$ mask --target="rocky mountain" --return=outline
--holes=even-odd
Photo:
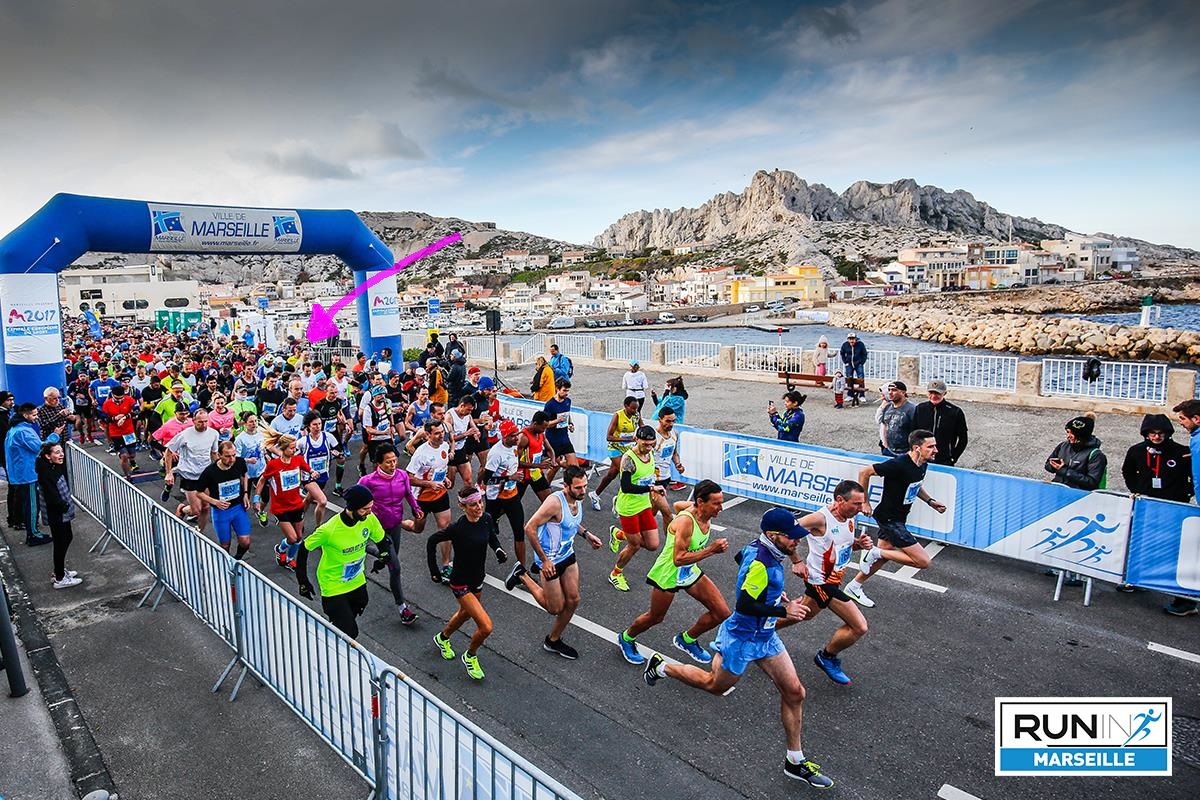
[[[524,249],[536,254],[550,253],[557,256],[565,249],[579,249],[579,245],[522,232],[497,229],[493,223],[432,216],[417,212],[360,212],[359,216],[391,249],[397,260],[454,232],[463,233],[463,241],[447,247],[407,268],[400,276],[400,280],[412,283],[426,277],[448,275],[457,259],[498,257],[507,249]],[[303,271],[314,281],[350,276],[348,268],[336,256],[166,255],[158,257],[166,275],[174,279],[192,279],[205,283],[228,283],[248,288],[255,283],[294,279]],[[140,254],[88,253],[76,262],[76,266],[112,266],[143,262],[151,256]]]
[[[1036,219],[1004,214],[962,189],[951,192],[906,179],[887,184],[858,181],[839,194],[821,184],[811,184],[788,170],[758,171],[743,193],[720,193],[697,208],[644,210],[626,214],[595,238],[596,247],[619,247],[635,251],[705,241],[716,243],[716,259],[743,256],[753,260],[806,261],[831,269],[834,255],[854,259],[891,256],[901,247],[912,246],[938,232],[954,234],[968,239],[1006,241],[1011,227],[1013,238],[1031,242],[1064,236],[1066,228]],[[1098,234],[1138,248],[1144,262],[1200,261],[1200,252],[1121,237]]]

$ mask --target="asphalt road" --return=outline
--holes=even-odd
[[[1053,582],[1036,567],[957,547],[939,550],[930,569],[916,575],[875,576],[868,587],[878,606],[865,612],[871,632],[842,656],[854,685],[838,687],[811,660],[837,625],[829,612],[781,632],[807,690],[803,749],[838,783],[828,796],[851,798],[934,798],[946,784],[983,800],[1098,798],[1195,798],[1200,791],[1200,664],[1150,649],[1151,643],[1200,654],[1198,618],[1178,619],[1161,613],[1162,598],[1148,593],[1120,594],[1106,584],[1096,584],[1091,607],[1082,607],[1082,589],[1066,589],[1062,602],[1052,602]],[[507,593],[499,584],[508,569],[491,562],[483,601],[496,626],[479,656],[488,676],[481,683],[470,680],[459,662],[443,662],[431,640],[457,605],[448,589],[430,582],[424,565],[424,536],[411,535],[402,547],[406,594],[422,618],[411,628],[402,627],[385,583],[371,585],[371,603],[360,623],[360,641],[584,797],[660,798],[693,794],[716,798],[765,798],[810,790],[782,776],[783,742],[775,690],[763,673],[750,669],[733,694],[719,699],[667,679],[650,688],[621,657],[614,636],[648,605],[648,589],[641,581],[653,558],[640,552],[627,571],[632,590],[618,593],[605,580],[615,558],[607,549],[579,553],[583,602],[564,638],[581,652],[579,661],[566,661],[540,647],[551,620],[524,592]],[[993,709],[996,696],[1160,696],[1174,696],[1177,734],[1174,777],[1157,779],[997,778],[993,775]],[[703,567],[732,603],[735,551],[755,536],[764,504],[727,497],[728,507],[717,521],[730,541],[730,554],[703,561]],[[675,633],[689,626],[702,609],[691,597],[679,596],[663,624],[638,638],[642,644],[685,659],[669,642]],[[256,526],[248,561],[294,591],[294,576],[274,565],[271,547],[279,535],[273,524],[267,531]],[[585,513],[585,526],[603,532],[612,518],[607,510]],[[501,523],[501,540],[512,554],[507,523]],[[789,576],[789,593],[802,593],[800,580]],[[471,627],[453,639],[460,653]],[[525,502],[527,515],[536,507],[531,493]],[[142,484],[156,497],[160,483]],[[276,704],[273,715],[291,716]]]

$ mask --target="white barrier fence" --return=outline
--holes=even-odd
[[[101,551],[115,539],[152,573],[155,579],[139,606],[156,590],[170,592],[210,628],[233,652],[233,658],[211,690],[216,693],[235,669],[241,668],[230,697],[235,700],[247,672],[273,692],[374,788],[373,797],[419,800],[471,797],[498,800],[579,800],[578,796],[339,631],[309,607],[251,567],[237,560],[73,443],[68,448],[69,481],[78,505],[105,526],[104,533],[92,549]]]
[[[509,350],[514,363],[521,365],[533,364],[538,356],[548,357],[546,335],[538,333],[531,336]]]
[[[804,348],[767,345],[745,344],[735,344],[735,370],[802,373]]]
[[[1016,392],[1018,357],[937,353],[920,353],[919,358],[919,373],[922,384],[928,386],[930,381],[940,379],[952,386],[965,388]]]
[[[495,361],[496,345],[495,341],[491,336],[481,336],[466,338],[461,340],[465,347],[469,359]]]
[[[719,366],[721,344],[717,342],[667,340],[665,344],[665,360],[667,365],[679,365],[714,368]]]
[[[864,366],[864,379],[891,381],[899,378],[899,352],[887,350],[869,350],[867,360]]]
[[[1155,404],[1165,404],[1166,398],[1168,364],[1164,363],[1124,362],[1099,361],[1098,375],[1090,376],[1087,372],[1088,361],[1081,359],[1067,359],[1048,358],[1042,360],[1041,395],[1085,397],[1137,401]]]
[[[553,338],[561,353],[570,357],[591,358],[593,354],[593,345],[596,337],[576,334],[555,334]]]
[[[649,364],[651,359],[651,341],[647,339],[642,339],[619,337],[609,337],[604,340],[606,344],[606,356],[608,360],[625,362],[636,360],[643,364]]]

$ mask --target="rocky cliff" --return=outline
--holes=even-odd
[[[856,261],[865,256],[890,256],[902,247],[914,245],[936,232],[945,232],[976,240],[1007,240],[1010,222],[1014,238],[1033,242],[1048,238],[1059,238],[1066,232],[1062,226],[1000,212],[963,189],[949,192],[934,186],[922,186],[908,178],[884,185],[860,180],[839,194],[821,184],[811,184],[788,170],[758,171],[743,193],[722,192],[697,208],[642,210],[625,215],[595,238],[596,246],[640,250],[647,247],[667,247],[697,241],[712,241],[722,249],[749,242],[751,257],[774,256],[782,250],[789,261],[804,259],[829,268],[832,256],[841,255]],[[1200,261],[1200,252],[1113,236],[1119,244],[1137,246],[1144,261]]]

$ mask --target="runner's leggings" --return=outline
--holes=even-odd
[[[389,586],[397,606],[402,606],[405,602],[401,579],[401,571],[399,557],[400,540],[403,530],[399,524],[384,529],[384,533],[388,543],[389,553],[388,569],[389,575]],[[373,554],[378,553],[374,544],[368,544],[368,550]]]
[[[499,533],[499,522],[502,515],[507,517],[512,529],[514,542],[524,541],[525,512],[521,501],[522,493],[507,499],[487,499],[486,504],[486,513],[490,515],[498,537]]]
[[[322,607],[332,624],[352,639],[357,639],[359,630],[356,619],[366,609],[369,599],[366,584],[349,592],[329,597],[322,597]]]
[[[53,563],[54,575],[57,581],[63,579],[65,568],[65,558],[68,550],[73,540],[73,533],[70,521],[59,523],[50,522],[49,526],[52,535]]]

